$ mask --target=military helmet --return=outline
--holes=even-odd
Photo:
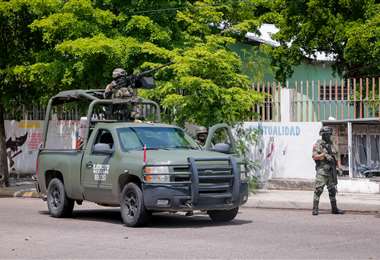
[[[117,69],[114,69],[112,73],[112,77],[113,79],[117,79],[121,77],[126,76],[126,71],[124,69],[120,68],[115,68]]]
[[[207,128],[203,126],[202,126],[198,127],[198,129],[196,130],[196,134],[200,134],[205,133],[207,134],[208,132]]]
[[[333,130],[332,128],[327,126],[324,126],[320,129],[319,134],[321,137],[323,134],[327,134],[332,135],[333,131]]]

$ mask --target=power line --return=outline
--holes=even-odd
[[[163,8],[159,9],[155,9],[139,11],[130,11],[127,13],[140,14],[149,13],[162,12],[175,11],[187,8],[190,8],[191,6],[177,6],[179,7]],[[205,4],[207,5],[197,6],[193,6],[191,7],[195,9],[202,9],[208,7],[220,7],[226,5],[224,4]],[[238,3],[249,2],[248,1],[241,1],[235,1]]]

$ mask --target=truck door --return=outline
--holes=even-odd
[[[236,145],[232,131],[230,126],[224,123],[222,124],[217,124],[209,128],[208,134],[204,147],[207,150],[211,150],[220,152],[228,154],[236,154]]]
[[[88,147],[85,152],[82,162],[81,181],[84,191],[84,196],[86,200],[107,203],[112,202],[112,183],[110,174],[114,158],[114,139],[110,131],[105,129],[98,129],[97,131],[89,141]]]

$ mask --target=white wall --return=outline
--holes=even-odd
[[[8,163],[10,172],[21,173],[34,173],[36,164],[37,153],[43,138],[43,120],[38,120],[18,121],[12,120],[5,120],[6,139],[8,144],[13,144],[13,146],[8,145],[7,149],[8,157]],[[75,147],[75,142],[78,136],[79,126],[79,121],[65,121],[51,121],[51,126],[48,133],[48,143],[49,147],[70,149]],[[26,140],[21,146],[20,137],[24,136],[26,133]],[[11,156],[14,163],[13,167],[9,164]]]
[[[256,145],[251,147],[251,159],[255,160],[259,163],[260,168],[256,174],[259,174],[261,181],[265,181],[271,178],[296,178],[315,179],[315,164],[312,158],[312,149],[313,145],[319,137],[319,131],[321,127],[321,123],[307,122],[288,122],[284,123],[278,122],[246,122],[245,127],[260,129],[261,134]]]

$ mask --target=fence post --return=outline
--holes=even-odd
[[[351,115],[350,108],[351,110],[350,101],[351,97],[350,96],[350,80],[348,77],[347,82],[347,98],[348,102],[347,103],[348,115],[348,119],[351,119]]]
[[[317,92],[318,96],[317,98],[318,104],[317,121],[320,121],[321,115],[320,117],[321,113],[321,109],[320,100],[321,102],[320,98],[321,92],[320,88],[321,88],[320,80],[318,80],[318,84],[317,88],[318,88]]]
[[[370,79],[366,78],[366,97],[365,106],[364,106],[366,118],[368,118],[369,112],[369,80]]]
[[[354,104],[354,119],[358,118],[357,117],[357,113],[356,109],[357,111],[356,107],[357,109],[356,98],[356,78],[354,78],[353,81],[353,88]]]
[[[372,109],[372,113],[371,117],[375,117],[376,112],[375,103],[376,105],[375,98],[375,79],[373,76],[372,81],[372,105],[373,103]]]
[[[332,116],[332,80],[330,80],[329,83],[329,114],[328,118]]]
[[[359,114],[359,118],[363,118],[363,97],[362,99],[363,95],[362,96],[363,89],[362,78],[359,79],[360,89],[359,104],[360,105],[359,110],[360,111]]]
[[[314,80],[312,80],[312,92],[311,105],[312,121],[313,123],[315,120],[315,112],[314,114],[315,110],[314,108],[315,102],[315,87]]]
[[[336,78],[335,83],[335,119],[338,119],[338,82]]]
[[[278,120],[276,121],[282,121],[281,110],[282,103],[281,102],[281,97],[282,87],[280,82],[278,82],[278,89],[277,87],[278,91],[278,105],[277,109],[279,110],[277,110]]]
[[[295,81],[295,96],[294,100],[295,104],[295,121],[298,122],[298,83],[299,82]]]
[[[344,117],[344,81],[342,78],[341,83],[341,102],[340,106],[341,110],[341,118],[343,121]]]
[[[307,79],[306,84],[306,98],[307,96],[306,103],[306,120],[308,123],[309,119],[309,82]]]
[[[271,106],[271,100],[273,100],[273,96],[271,94],[271,83],[269,80],[267,83],[267,97],[266,114],[266,120],[269,121],[271,120],[270,114]]]
[[[301,81],[300,84],[300,92],[301,96],[300,103],[300,120],[302,123],[304,116],[304,96],[303,91],[304,93],[303,81]]]

